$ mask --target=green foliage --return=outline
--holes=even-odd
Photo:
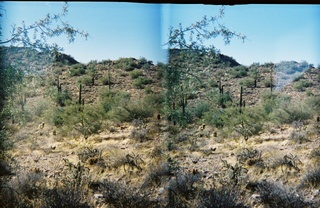
[[[121,122],[127,122],[131,121],[135,119],[143,119],[152,116],[157,109],[159,112],[159,108],[161,108],[163,100],[163,96],[161,94],[157,95],[155,94],[151,94],[142,99],[136,100],[130,100],[130,94],[125,92],[117,91],[112,91],[110,92],[105,90],[100,93],[99,101],[101,107],[105,113],[106,117],[111,120]]]
[[[64,123],[64,114],[65,112],[63,108],[57,107],[59,108],[54,109],[51,116],[51,122],[57,127],[59,127],[63,125]]]
[[[225,106],[231,106],[232,104],[233,99],[231,94],[228,90],[227,92],[222,92],[222,91],[215,88],[215,89],[210,90],[207,95],[209,100],[213,102],[216,106],[224,107]]]
[[[235,66],[237,67],[233,67],[230,71],[231,72],[229,72],[232,78],[239,78],[246,77],[248,74],[248,68],[244,66]]]
[[[100,93],[99,98],[99,102],[101,106],[105,113],[118,106],[120,106],[121,103],[126,104],[129,102],[130,98],[130,94],[126,92],[118,91],[110,91],[106,89],[103,89]]]
[[[204,114],[204,118],[206,122],[207,123],[215,127],[220,128],[224,126],[225,125],[225,121],[224,116],[225,110],[223,109],[214,108]]]
[[[88,86],[89,85],[93,85],[93,79],[95,78],[89,75],[85,75],[83,76],[82,76],[78,78],[78,82],[79,84],[83,84]]]
[[[101,81],[103,85],[110,85],[114,84],[111,79],[112,78],[108,76],[110,75],[106,75],[102,77],[101,76],[100,81]]]
[[[69,71],[71,77],[72,76],[78,76],[82,75],[86,73],[86,66],[83,64],[79,63],[79,64],[72,65]]]
[[[256,83],[254,79],[252,78],[245,78],[240,81],[240,85],[247,87],[255,87],[256,85]]]
[[[294,88],[299,91],[305,91],[306,88],[311,87],[313,86],[313,82],[308,80],[302,79],[301,79],[294,84]]]
[[[141,70],[136,69],[130,72],[130,74],[131,78],[134,79],[139,78],[137,77],[143,76],[143,71]]]
[[[198,118],[202,118],[205,114],[205,113],[210,111],[211,107],[211,105],[207,102],[201,102],[197,103],[197,104],[194,110],[194,116]]]
[[[76,104],[74,105],[70,105],[66,107],[65,108],[63,116],[63,122],[70,130],[73,129],[77,131],[87,139],[90,135],[98,133],[101,130],[102,126],[102,117],[98,107],[94,105],[84,105],[81,110],[79,110],[79,106],[80,105]]]
[[[320,109],[320,97],[318,96],[310,96],[306,101],[306,103],[308,107],[308,109],[309,109],[314,113],[319,115]]]
[[[288,105],[290,102],[291,98],[288,96],[274,93],[270,93],[264,92],[261,96],[261,105],[264,112],[264,114],[268,115],[275,110],[279,108],[280,108],[281,105]]]
[[[268,79],[264,79],[263,84],[264,87],[268,88],[272,87],[272,88],[276,86],[274,82],[274,80]]]
[[[79,35],[86,38],[90,35],[87,32],[79,30],[73,27],[64,20],[68,13],[68,5],[66,2],[62,8],[62,12],[57,14],[48,14],[43,18],[36,21],[30,25],[26,25],[25,22],[22,22],[21,26],[13,25],[11,32],[10,30],[11,37],[4,41],[0,41],[0,45],[10,43],[14,45],[32,46],[32,48],[37,49],[44,51],[50,51],[54,52],[63,50],[55,43],[49,44],[53,41],[48,41],[48,38],[58,37],[62,35],[66,35],[69,42],[70,43],[74,42],[76,36]],[[2,16],[2,12],[0,16]]]
[[[209,80],[209,86],[212,87],[218,87],[219,86],[219,82],[214,78],[213,78]]]
[[[312,116],[312,111],[308,110],[311,108],[307,104],[302,102],[300,103],[294,103],[292,102],[290,97],[289,96],[273,93],[266,93],[262,95],[261,100],[261,106],[265,114],[269,120],[279,123],[291,123],[294,121],[303,121],[311,118]]]
[[[115,66],[117,68],[119,68],[126,71],[132,71],[135,67],[136,69],[137,65],[134,60],[133,58],[119,58],[116,63]]]
[[[68,103],[72,101],[72,98],[70,92],[67,90],[62,90],[64,91],[55,93],[54,98],[55,103],[58,105],[62,107],[66,106]]]
[[[149,78],[143,76],[139,76],[138,78],[133,81],[133,85],[137,88],[140,89],[144,89],[145,85],[151,84],[152,82],[153,81]]]

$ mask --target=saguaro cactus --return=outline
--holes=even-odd
[[[182,112],[184,116],[186,112],[186,110],[185,110],[187,103],[187,98],[184,93],[183,88],[181,85],[181,100]]]
[[[82,84],[80,84],[79,91],[79,101],[78,102],[80,106],[82,103],[82,96],[81,98],[82,90]]]
[[[239,104],[240,108],[240,113],[242,113],[243,101],[243,96],[242,98],[243,94],[243,86],[241,86],[240,93],[240,100]]]

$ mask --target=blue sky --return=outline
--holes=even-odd
[[[66,19],[76,28],[87,31],[91,36],[86,41],[80,37],[76,39],[74,43],[70,44],[63,37],[52,40],[65,48],[64,52],[72,56],[80,62],[86,63],[92,60],[103,60],[110,59],[115,60],[121,57],[133,57],[137,58],[144,57],[156,63],[160,61],[165,62],[166,56],[162,49],[162,45],[166,40],[170,26],[176,27],[180,22],[185,27],[201,19],[204,15],[214,16],[218,13],[220,6],[213,5],[151,4],[115,2],[69,2],[69,12]],[[249,65],[255,62],[277,62],[294,60],[298,62],[304,60],[317,66],[320,62],[320,5],[258,5],[251,4],[245,5],[225,6],[225,16],[220,22],[225,24],[229,29],[246,35],[248,39],[244,43],[240,40],[234,38],[229,45],[225,46],[219,38],[213,40],[213,44],[220,49],[222,53],[232,57],[242,64]],[[61,11],[62,2],[2,2],[5,12],[2,23],[3,31],[3,39],[8,36],[12,24],[19,24],[23,21],[30,24],[43,17],[48,13],[57,13]]]

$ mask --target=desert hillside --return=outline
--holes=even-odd
[[[169,69],[167,64],[161,63],[156,64],[143,58],[120,58],[116,60],[93,61],[83,64],[64,54],[58,54],[54,57],[20,48],[13,48],[7,51],[6,61],[17,63],[27,73],[10,101],[11,107],[5,122],[9,133],[7,164],[2,165],[1,175],[13,192],[2,190],[1,207],[16,207],[16,194],[22,207],[262,207],[320,207],[320,69],[302,62],[255,63],[250,66],[243,66],[224,54],[209,64],[203,55],[172,50],[169,57],[173,67]],[[180,67],[185,75],[178,86],[171,82]],[[186,57],[194,62],[186,67],[182,62]]]

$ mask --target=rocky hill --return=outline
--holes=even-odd
[[[318,207],[320,203],[320,162],[320,119],[320,69],[311,67],[301,72],[301,75],[277,89],[277,63],[253,64],[248,67],[240,65],[232,58],[225,56],[214,64],[206,64],[202,57],[195,55],[192,71],[200,82],[190,82],[188,90],[178,95],[174,105],[169,104],[166,92],[166,64],[161,63],[155,64],[145,59],[121,58],[117,60],[93,61],[87,64],[79,63],[64,54],[59,63],[51,62],[46,67],[43,73],[36,76],[28,76],[16,96],[14,111],[8,119],[7,127],[11,133],[12,148],[10,152],[12,159],[11,165],[14,175],[9,178],[9,186],[19,194],[20,203],[37,207],[52,206],[67,201],[79,207],[210,207],[214,204],[220,207]],[[179,52],[173,51],[171,59],[179,60]],[[34,65],[40,66],[40,59],[36,57]],[[184,66],[182,62],[174,66]]]

